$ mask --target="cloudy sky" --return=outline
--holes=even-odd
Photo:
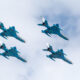
[[[20,55],[21,56],[29,62],[25,63],[24,63],[20,61],[15,58],[10,57],[10,59],[8,60],[1,56],[0,57],[0,80],[80,80],[80,75],[79,77],[80,71],[80,49],[80,9],[80,1],[78,0],[0,0],[0,21],[4,23],[5,27],[14,26],[16,27],[16,30],[18,30],[21,37],[25,39],[26,43],[24,44],[13,38],[8,38],[8,40],[6,40],[1,37],[0,36],[0,40],[4,43],[5,43],[8,48],[15,46],[16,46],[19,51],[21,52]],[[53,34],[51,38],[42,33],[41,34],[41,30],[45,28],[41,27],[37,26],[37,24],[41,22],[41,18],[44,17],[48,20],[50,26],[51,25],[58,23],[60,24],[61,29],[63,29],[62,33],[69,38],[69,41],[64,40],[61,38]],[[55,50],[60,49],[64,49],[64,51],[67,55],[66,57],[72,61],[73,63],[74,64],[70,65],[63,61],[58,59],[57,58],[55,62],[53,61],[52,61],[46,57],[46,54],[50,54],[47,52],[43,52],[42,49],[45,48],[46,48],[46,43],[48,43],[52,45],[54,49]]]

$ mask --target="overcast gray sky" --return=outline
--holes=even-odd
[[[8,48],[13,47],[11,46],[16,46],[19,51],[21,52],[20,55],[28,61],[28,63],[24,63],[20,61],[15,58],[10,57],[10,60],[5,59],[4,57],[0,56],[0,80],[80,80],[80,75],[79,77],[80,71],[80,63],[79,65],[80,59],[80,41],[80,18],[80,1],[78,0],[0,0],[0,21],[4,23],[4,24],[7,28],[10,26],[15,26],[18,31],[19,31],[19,35],[26,40],[26,42],[25,44],[20,42],[13,38],[8,38],[10,39],[6,40],[1,37],[0,38],[3,43],[5,43]],[[61,38],[57,36],[53,35],[52,36],[51,38],[41,33],[41,30],[45,28],[43,28],[36,25],[41,22],[41,17],[45,17],[48,20],[50,25],[52,25],[58,23],[59,23],[61,28],[63,29],[62,33],[69,38],[69,41],[64,40]],[[60,49],[62,48],[67,55],[66,57],[72,61],[74,65],[70,65],[63,61],[58,59],[56,59],[56,62],[52,61],[46,57],[46,54],[50,54],[47,52],[43,52],[42,49],[45,48],[46,48],[46,43],[50,43],[52,45],[55,50]]]

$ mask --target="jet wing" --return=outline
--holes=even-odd
[[[6,58],[9,59],[8,56],[8,52],[2,52],[4,53],[0,53],[0,55],[1,55]]]
[[[55,61],[53,58],[52,54],[48,55],[45,56],[51,59],[51,60]]]
[[[7,35],[5,31],[4,31],[0,33],[0,37],[1,36],[6,39],[7,39]]]
[[[42,33],[44,33],[48,36],[51,37],[51,36],[47,31],[49,30],[45,29],[47,30],[42,30]]]
[[[48,36],[51,37],[51,35],[47,33],[44,33]]]
[[[56,61],[52,58],[49,58],[54,61]]]

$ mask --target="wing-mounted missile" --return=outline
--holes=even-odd
[[[0,29],[4,31],[7,29],[5,28],[3,23],[1,21],[0,23]]]

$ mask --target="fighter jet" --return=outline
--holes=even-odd
[[[43,49],[43,51],[48,51],[52,54],[48,55],[46,55],[46,56],[54,61],[55,61],[56,58],[61,59],[70,64],[72,64],[72,62],[68,60],[65,56],[66,55],[63,51],[63,49],[62,49],[55,51],[53,49],[51,45],[49,45],[47,49]]]
[[[55,34],[66,40],[68,40],[68,38],[67,38],[61,34],[61,32],[59,31],[63,30],[59,28],[59,24],[53,24],[53,26],[49,26],[47,19],[46,21],[45,18],[42,18],[42,23],[37,25],[42,26],[43,26],[47,29],[43,30],[42,29],[42,33],[44,33],[50,37],[51,37],[51,34]]]
[[[8,36],[13,37],[17,39],[22,42],[26,42],[24,40],[17,35],[17,33],[18,33],[20,32],[16,31],[14,26],[10,27],[8,28],[10,29],[6,29],[3,23],[1,21],[0,24],[0,29],[4,31],[0,33],[0,37],[1,36],[6,39],[8,38],[6,37],[10,37]]]
[[[11,57],[9,56],[14,57],[15,57],[23,62],[28,62],[26,60],[19,56],[18,52],[19,54],[19,51],[15,48],[17,47],[11,47],[11,48],[2,53],[0,53],[0,55],[1,55],[6,58],[9,59],[8,57]]]
[[[13,37],[19,40],[20,41],[25,43],[25,41],[17,35],[18,31],[17,32],[14,26],[11,27],[7,28],[9,29],[5,29],[4,27],[0,28],[4,31],[0,33],[0,37],[1,36],[6,39],[10,36],[11,37]]]

